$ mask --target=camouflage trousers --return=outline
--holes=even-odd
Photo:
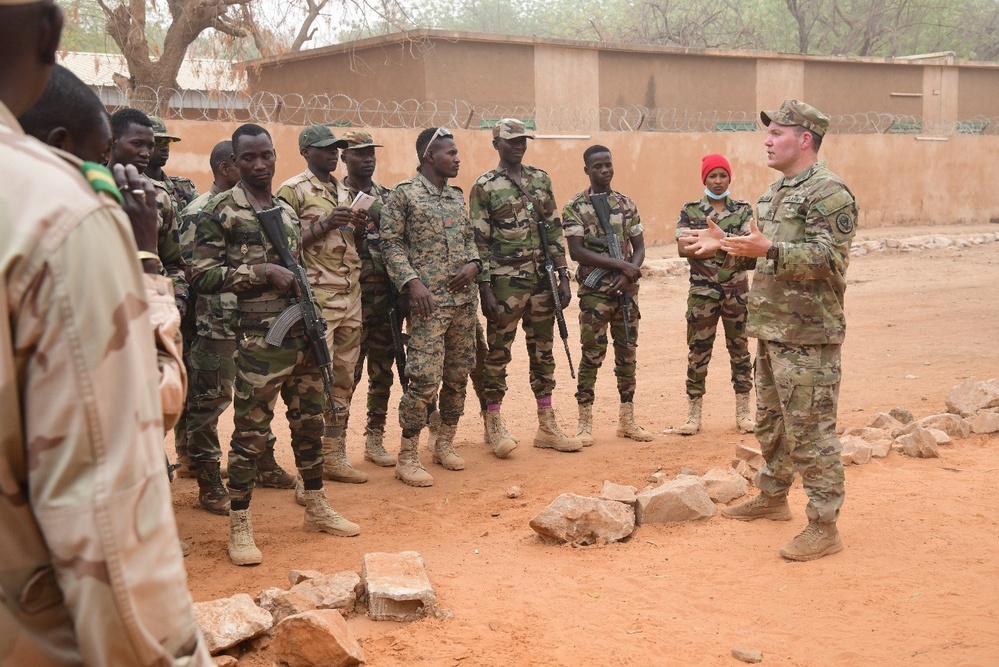
[[[640,314],[636,298],[629,297],[629,307],[628,336],[625,332],[623,310],[618,299],[599,294],[587,294],[579,297],[579,307],[580,339],[582,351],[579,364],[576,397],[577,403],[584,405],[593,404],[595,396],[594,389],[598,371],[606,355],[608,340],[607,332],[609,327],[614,350],[614,369],[621,403],[632,402],[636,387],[637,345]]]
[[[394,341],[388,313],[392,293],[387,282],[362,282],[362,331],[360,341],[359,354],[354,373],[353,384],[355,389],[361,378],[365,362],[367,363],[368,388],[366,402],[367,417],[366,432],[374,430],[384,430],[391,390],[394,379],[395,352]]]
[[[496,320],[487,322],[486,338],[489,346],[484,368],[484,393],[488,403],[501,403],[507,391],[506,369],[512,358],[512,347],[515,341],[518,324],[523,326],[529,359],[530,384],[535,397],[540,399],[551,395],[555,387],[555,365],[553,352],[554,300],[545,282],[538,278],[534,280],[522,280],[495,276],[492,281],[492,290],[498,302],[498,314]]]
[[[218,419],[232,402],[235,373],[236,339],[214,339],[197,335],[189,348],[188,389],[184,415],[181,420],[185,427],[187,438],[187,450],[191,460],[191,469],[200,469],[204,463],[217,462],[221,460],[221,450],[218,432]]]
[[[488,403],[485,396],[484,375],[485,362],[488,352],[488,347],[484,330],[480,320],[476,316],[475,327],[475,364],[469,375],[472,385],[480,406],[480,411],[486,410]]]
[[[332,394],[334,402],[333,410],[327,412],[327,420],[333,425],[341,426],[345,424],[354,388],[354,377],[359,355],[362,332],[362,311],[360,299],[351,299],[345,295],[338,295],[321,310],[327,325],[325,337],[330,352],[333,378]]]
[[[704,395],[709,362],[712,356],[718,320],[722,320],[726,344],[730,359],[732,385],[737,394],[748,394],[752,388],[752,364],[746,332],[747,310],[745,295],[728,294],[719,298],[703,295],[689,294],[686,315],[687,327],[688,360],[686,388],[688,398],[697,398]]]
[[[408,436],[419,433],[426,424],[428,409],[435,401],[440,386],[438,406],[442,423],[456,425],[463,413],[469,372],[473,369],[475,354],[475,330],[477,300],[458,306],[437,306],[428,318],[411,313],[409,321],[409,342],[406,367],[408,386],[400,403],[399,420],[404,434]]]
[[[308,342],[300,326],[293,327],[280,346],[271,346],[265,342],[262,332],[247,332],[239,335],[237,346],[234,409],[234,429],[228,461],[228,490],[232,501],[249,501],[257,472],[257,461],[266,451],[277,398],[280,394],[287,408],[286,414],[291,433],[291,444],[297,468],[305,481],[321,479],[323,458],[321,444],[325,398],[321,375],[309,350]]]
[[[840,344],[799,346],[759,339],[756,361],[756,392],[757,408],[755,433],[766,463],[757,474],[756,484],[763,493],[771,496],[787,494],[796,472],[801,475],[804,489],[808,498],[806,513],[809,519],[828,523],[836,520],[845,495],[844,472],[841,456],[842,446],[836,434],[837,405],[840,382]]]

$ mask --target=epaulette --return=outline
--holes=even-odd
[[[695,206],[699,207],[703,201],[700,199],[696,200],[694,200],[686,202],[683,206],[684,209],[689,208],[687,207]]]
[[[94,191],[99,193],[103,192],[113,197],[120,205],[124,206],[124,199],[115,182],[112,173],[106,167],[94,162],[85,161],[80,164],[80,169],[86,179]]]
[[[464,194],[463,190],[460,186],[448,184],[451,189],[455,190],[459,193],[463,195]]]
[[[736,206],[750,206],[750,205],[749,201],[732,198],[730,198],[730,201]]]

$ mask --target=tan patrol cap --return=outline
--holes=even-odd
[[[344,150],[365,148],[370,147],[381,147],[383,146],[375,143],[370,133],[360,130],[352,130],[343,134],[342,139],[347,144],[344,148]]]
[[[493,137],[508,140],[523,137],[534,139],[534,134],[528,130],[524,122],[519,119],[511,118],[505,118],[500,120],[493,126],[492,131]]]
[[[152,124],[153,133],[155,139],[165,139],[171,142],[178,142],[182,140],[177,136],[169,133],[163,120],[157,116],[150,116],[148,117]],[[1,3],[4,0],[0,0]]]
[[[824,136],[828,128],[829,118],[817,109],[803,102],[789,98],[783,102],[780,109],[772,111],[760,111],[760,118],[765,127],[773,123],[783,126],[800,126],[813,132],[820,136]]]

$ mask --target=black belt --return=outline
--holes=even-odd
[[[289,299],[275,299],[274,300],[254,301],[239,301],[237,307],[238,311],[244,313],[271,314],[277,314],[282,312],[292,304]]]

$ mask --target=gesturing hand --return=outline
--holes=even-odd
[[[749,219],[749,234],[744,236],[726,237],[721,243],[721,249],[732,255],[757,258],[764,257],[773,244],[760,230],[757,225],[755,219]]]

